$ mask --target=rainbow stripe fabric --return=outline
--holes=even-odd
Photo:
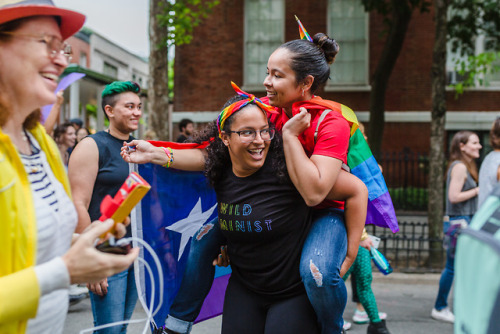
[[[349,149],[347,159],[348,165],[351,169],[351,173],[363,181],[367,187],[369,192],[369,198],[366,223],[390,228],[393,233],[399,231],[398,223],[391,198],[382,173],[361,131],[358,128],[351,137],[349,143]]]
[[[220,139],[222,136],[222,129],[224,128],[224,124],[227,118],[228,118],[234,113],[238,111],[247,105],[251,103],[255,104],[261,108],[265,112],[273,113],[277,113],[273,107],[262,102],[259,98],[255,97],[255,95],[245,92],[238,87],[235,83],[231,81],[231,84],[236,93],[241,96],[246,98],[246,100],[241,100],[231,104],[222,110],[217,119],[217,125]]]
[[[351,133],[347,158],[347,163],[352,174],[356,176],[364,182],[368,189],[369,197],[366,224],[373,224],[382,227],[390,228],[393,233],[399,231],[397,219],[391,198],[383,176],[378,164],[369,147],[363,135],[359,129],[356,115],[350,108],[337,102],[323,99],[317,96],[310,100],[293,103],[292,112],[295,115],[300,112],[300,107],[306,108],[311,115],[311,125],[326,110],[330,110],[341,113],[348,122],[351,129]]]
[[[299,26],[299,29],[300,39],[309,40],[307,41],[313,42],[312,38],[310,36],[306,30],[297,16],[295,14],[295,18]]]

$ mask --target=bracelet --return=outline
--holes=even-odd
[[[168,162],[161,166],[165,168],[170,168],[174,160],[173,152],[171,148],[169,147],[162,147],[162,148],[167,156],[168,160]]]

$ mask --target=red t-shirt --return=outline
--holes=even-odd
[[[300,106],[305,106],[308,111],[311,115],[311,126],[298,136],[307,156],[318,155],[332,157],[338,159],[347,164],[347,152],[349,144],[350,128],[349,124],[339,111],[331,110],[321,122],[318,131],[316,142],[314,140],[314,135],[317,125],[319,119],[326,107],[315,104],[314,99],[303,103],[293,106],[293,115],[298,114]],[[270,120],[275,126],[278,131],[280,131],[289,118],[282,109],[277,109],[281,112],[278,114],[267,114]],[[325,200],[315,208],[322,208],[331,207],[344,209],[344,202]],[[263,98],[263,102],[267,103],[267,99]]]

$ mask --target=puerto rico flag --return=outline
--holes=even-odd
[[[164,285],[162,294],[160,290],[157,266],[147,250],[141,249],[141,256],[149,265],[152,269],[155,283],[153,285],[144,264],[140,263],[136,266],[136,282],[138,289],[139,299],[147,311],[150,307],[151,298],[154,298],[152,312],[158,310],[153,318],[154,326],[159,327],[163,326],[171,305],[178,291],[183,275],[190,248],[191,239],[202,226],[217,217],[216,198],[215,193],[201,172],[187,172],[164,168],[153,164],[135,165],[131,164],[131,168],[138,173],[151,185],[151,189],[132,213],[132,231],[133,235],[146,241],[153,249],[161,263]],[[217,267],[214,282],[196,322],[208,319],[221,314],[226,286],[231,272],[230,268],[223,268]],[[167,145],[176,148],[174,142]]]

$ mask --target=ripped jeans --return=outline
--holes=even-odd
[[[334,209],[323,209],[314,212],[312,225],[303,247],[300,268],[301,276],[305,286],[308,297],[317,315],[322,334],[336,334],[341,333],[343,322],[342,317],[347,300],[347,293],[344,282],[340,276],[340,268],[345,258],[347,251],[347,237],[343,211]],[[187,265],[179,291],[171,307],[166,323],[166,328],[179,333],[189,333],[213,281],[215,272],[212,262],[220,252],[220,246],[224,244],[224,238],[216,219],[209,223],[215,226],[199,240],[195,236],[191,242],[191,246]]]
[[[342,316],[347,302],[347,291],[343,280],[340,276],[340,269],[347,252],[347,235],[344,220],[344,214],[342,210],[328,209],[314,211],[313,218],[313,223],[304,244],[301,257],[300,272],[309,299],[317,315],[322,334],[341,333],[343,322]]]

